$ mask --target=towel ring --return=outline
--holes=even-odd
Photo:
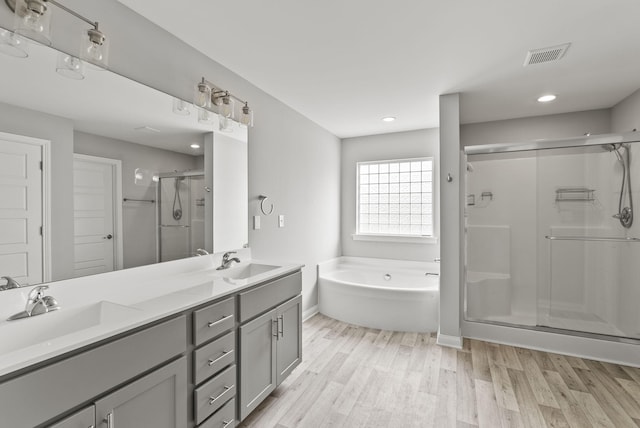
[[[271,203],[268,213],[265,209],[265,205],[264,207],[265,202],[268,198],[268,197],[264,195],[260,195],[259,198],[261,200],[260,204],[260,208],[262,212],[265,216],[267,216],[273,213],[274,207],[273,203]]]

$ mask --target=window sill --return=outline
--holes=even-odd
[[[388,242],[399,243],[428,244],[434,244],[438,242],[438,238],[431,236],[410,236],[398,235],[376,234],[352,234],[352,239],[355,241]]]

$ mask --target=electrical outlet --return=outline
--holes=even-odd
[[[284,215],[279,215],[278,218],[278,226],[281,228],[285,227],[284,226]]]

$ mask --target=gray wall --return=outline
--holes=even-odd
[[[0,132],[4,132],[38,138],[51,141],[51,219],[53,227],[51,231],[52,267],[52,280],[66,279],[73,276],[74,251],[73,244],[73,174],[73,123],[67,119],[5,104],[0,103]]]
[[[525,142],[540,139],[557,139],[582,136],[586,133],[601,134],[611,132],[611,109],[605,109],[540,116],[461,125],[461,146],[521,142]]]
[[[100,23],[101,28],[111,38],[110,55],[110,68],[114,71],[167,93],[189,100],[192,96],[193,85],[204,76],[250,102],[255,112],[255,127],[249,130],[249,179],[250,215],[257,214],[255,200],[259,194],[267,194],[275,204],[277,213],[286,214],[285,228],[278,229],[275,215],[264,219],[261,231],[250,231],[249,242],[256,258],[276,258],[306,263],[303,275],[303,309],[307,310],[317,303],[315,263],[340,255],[340,143],[339,139],[263,91],[114,0],[66,0],[64,4]],[[52,19],[53,45],[74,54],[78,48],[78,36],[87,25],[52,7],[55,13]],[[7,7],[0,7],[0,26],[11,28],[14,18]]]
[[[122,161],[122,190],[123,198],[144,199],[156,199],[156,183],[141,185],[135,184],[134,175],[136,168],[146,169],[152,172],[171,172],[175,170],[181,171],[197,169],[199,164],[198,157],[183,154],[81,132],[74,132],[74,141],[73,145],[75,153],[120,160]],[[156,262],[156,204],[134,202],[123,203],[123,255],[125,268],[140,266]]]
[[[430,261],[439,256],[439,247],[437,243],[426,244],[359,241],[353,241],[352,236],[356,230],[356,163],[363,161],[398,159],[427,156],[434,158],[434,222],[434,235],[439,236],[438,178],[439,152],[439,132],[437,128],[423,130],[343,139],[342,143],[341,192],[341,236],[343,255],[407,260]]]
[[[630,132],[634,129],[640,130],[640,90],[638,90],[620,102],[611,109],[611,131],[615,133],[623,133]]]

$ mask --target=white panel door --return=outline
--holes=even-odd
[[[76,155],[74,159],[74,276],[77,277],[107,272],[114,270],[116,261],[114,200],[115,190],[115,173],[112,161],[105,159]]]
[[[42,159],[42,146],[15,141],[0,136],[0,196],[0,255],[0,276],[10,276],[23,285],[34,284],[43,282],[43,238],[41,234],[41,228],[43,224],[43,186],[41,165]]]

